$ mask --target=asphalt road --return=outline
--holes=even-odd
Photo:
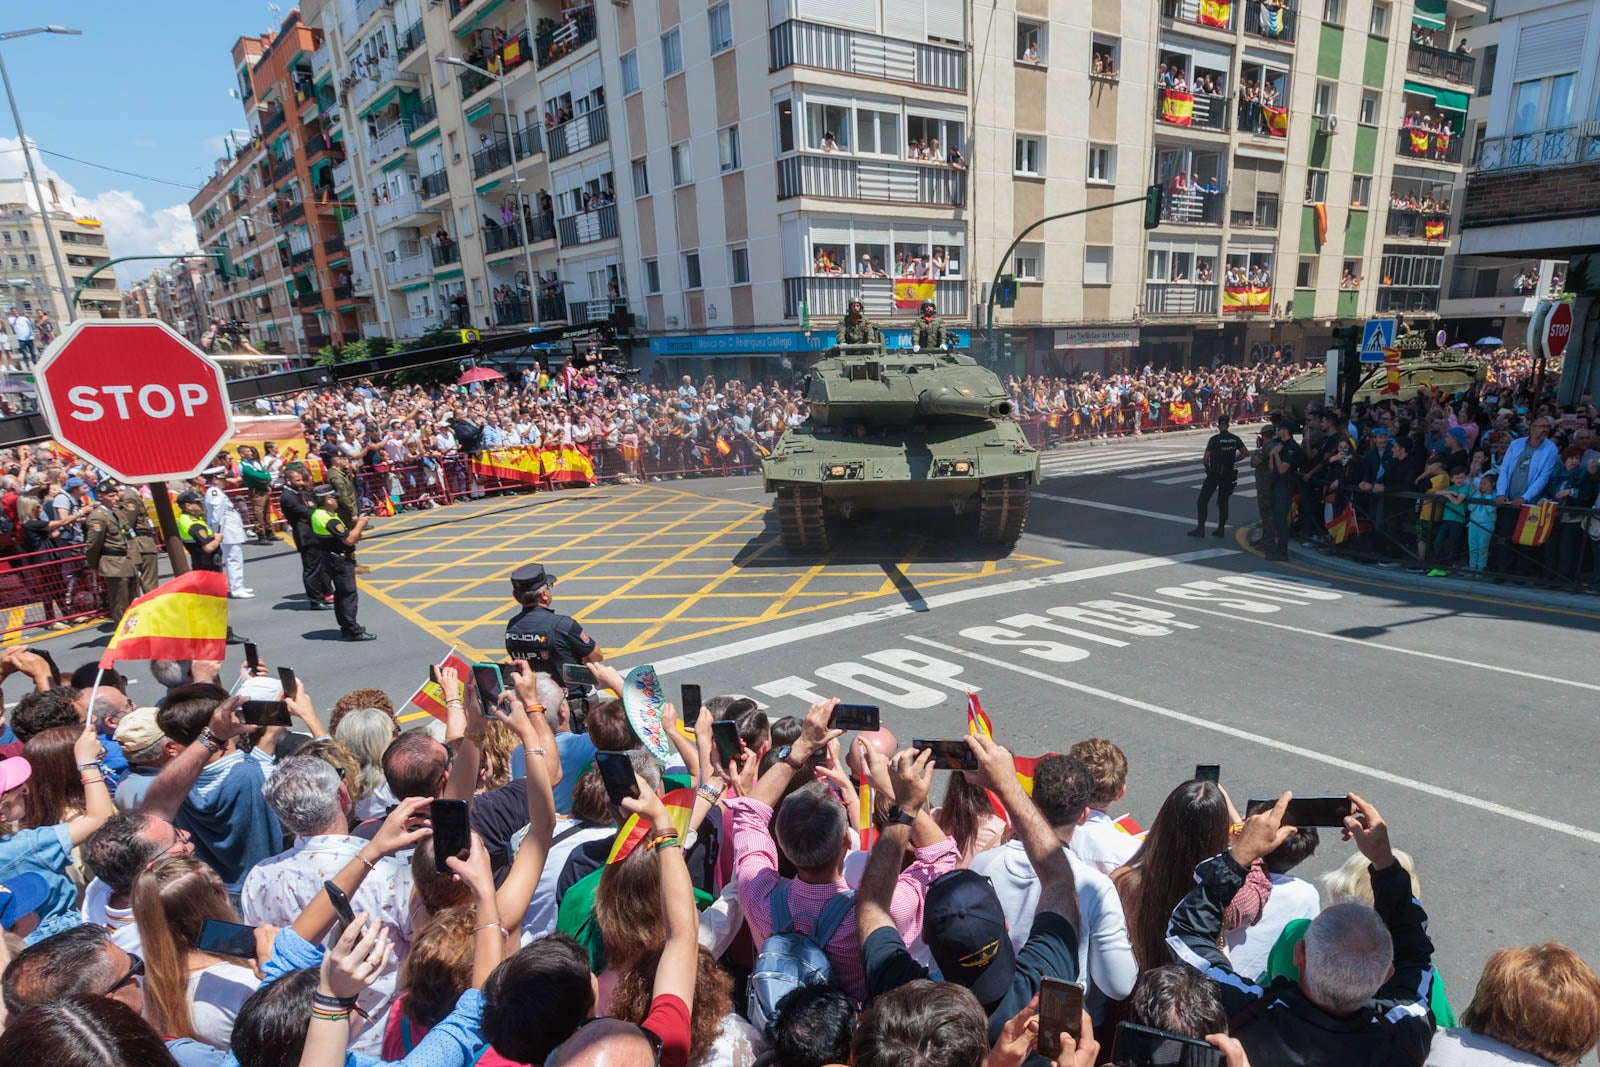
[[[292,551],[249,548],[248,578],[262,597],[236,604],[234,628],[256,639],[269,661],[290,663],[323,705],[354,686],[382,686],[401,704],[449,644],[494,655],[498,618],[511,614],[505,573],[534,559],[561,575],[557,609],[575,612],[623,669],[642,661],[710,693],[749,692],[779,714],[801,714],[815,694],[882,704],[885,723],[902,741],[960,735],[967,689],[977,689],[1003,741],[1027,755],[1064,749],[1083,736],[1110,736],[1132,764],[1125,809],[1147,824],[1167,792],[1199,763],[1218,763],[1235,803],[1292,789],[1301,796],[1361,792],[1389,818],[1394,843],[1415,855],[1442,972],[1457,1008],[1466,1004],[1485,956],[1498,945],[1560,939],[1600,963],[1600,934],[1585,886],[1600,884],[1600,818],[1591,802],[1600,660],[1592,654],[1599,614],[1531,608],[1470,590],[1400,588],[1386,571],[1358,581],[1259,559],[1238,535],[1189,539],[1202,433],[1065,448],[1045,456],[1046,477],[1015,555],[1001,559],[970,549],[948,528],[860,526],[832,559],[793,561],[777,546],[758,479],[705,480],[487,500],[386,521],[366,547],[361,620],[382,639],[359,647],[338,642],[331,615],[304,611]],[[67,669],[92,657],[104,635],[91,630],[44,641]],[[1331,830],[1300,873],[1313,877],[1342,863],[1350,850]],[[1236,496],[1233,519],[1253,521],[1256,502]]]

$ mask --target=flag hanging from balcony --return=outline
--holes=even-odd
[[[1260,6],[1260,20],[1261,28],[1265,35],[1274,38],[1281,36],[1284,30],[1285,24],[1284,6],[1278,5],[1265,4]]]
[[[1222,306],[1223,313],[1250,312],[1270,307],[1270,288],[1262,286],[1226,286],[1223,291]]]
[[[1400,350],[1396,347],[1385,347],[1383,351],[1386,377],[1386,383],[1381,394],[1398,396],[1400,392]]]
[[[1288,117],[1286,108],[1278,108],[1263,104],[1262,109],[1270,135],[1274,137],[1286,137],[1288,130]]]
[[[1410,152],[1414,155],[1423,155],[1427,153],[1429,146],[1429,134],[1425,131],[1412,129],[1409,134]]]
[[[1430,241],[1443,239],[1445,235],[1446,223],[1441,219],[1428,219],[1424,221],[1424,238]]]
[[[936,285],[934,280],[900,277],[894,281],[894,301],[897,308],[914,310],[919,308],[924,301],[935,299]]]
[[[1229,26],[1231,14],[1231,0],[1200,0],[1200,24],[1205,26],[1225,28]]]
[[[1318,202],[1312,205],[1314,221],[1314,234],[1316,246],[1319,251],[1325,245],[1327,238],[1328,225],[1326,203]]]
[[[1192,124],[1194,98],[1192,93],[1165,88],[1162,92],[1161,111],[1161,120],[1170,124],[1188,126]]]

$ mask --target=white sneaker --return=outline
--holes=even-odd
[[[253,591],[247,590],[243,590],[239,592],[230,594],[230,599],[250,599],[255,597],[256,595]]]

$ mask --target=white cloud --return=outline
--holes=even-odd
[[[175,256],[196,249],[195,228],[186,201],[153,210],[132,193],[124,189],[112,189],[90,196],[84,195],[43,162],[30,138],[41,181],[53,180],[62,206],[94,217],[103,222],[108,245],[113,256],[158,254]],[[20,140],[0,136],[0,178],[18,178],[26,175]],[[145,277],[161,264],[157,261],[135,261],[114,267],[120,285],[125,286]],[[25,193],[29,204],[35,202],[30,188]]]

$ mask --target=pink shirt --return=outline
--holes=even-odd
[[[779,883],[777,847],[768,828],[774,812],[768,805],[742,796],[725,802],[732,820],[739,903],[757,946],[772,935],[771,896]],[[934,879],[956,868],[960,855],[955,842],[947,837],[936,844],[916,849],[915,860],[899,877],[890,907],[891,920],[907,946],[920,940],[925,890]],[[832,967],[834,981],[858,1002],[866,998],[865,976],[858,936],[856,913],[852,908],[825,948]],[[850,891],[842,876],[832,883],[817,884],[794,880],[789,888],[789,904],[796,931],[809,934],[825,904],[837,893]]]

